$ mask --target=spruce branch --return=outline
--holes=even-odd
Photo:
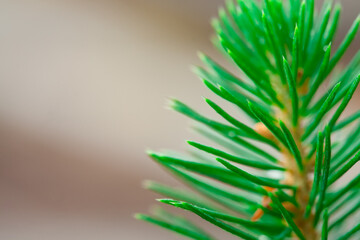
[[[190,147],[189,154],[159,153],[148,151],[149,156],[171,174],[186,184],[187,188],[173,187],[151,181],[144,183],[144,187],[170,199],[159,199],[161,203],[182,209],[232,235],[237,239],[298,239],[305,240],[328,239],[359,239],[360,227],[356,219],[359,215],[360,173],[348,174],[360,160],[360,110],[345,118],[341,117],[360,84],[360,50],[356,53],[350,63],[336,74],[334,70],[357,35],[360,23],[359,15],[337,49],[332,44],[339,26],[341,5],[325,0],[319,12],[315,7],[315,0],[294,0],[290,1],[272,0],[227,0],[225,8],[220,8],[218,18],[211,20],[215,33],[214,44],[240,72],[234,73],[203,53],[198,54],[204,66],[193,67],[193,71],[216,97],[231,103],[235,110],[240,110],[244,118],[239,118],[230,110],[226,110],[209,98],[204,99],[206,103],[222,120],[215,120],[205,116],[178,100],[170,100],[170,108],[196,121],[195,131],[208,139],[213,143],[204,144],[194,141],[186,141]],[[160,207],[150,215],[137,214],[136,218],[162,227],[192,239],[218,239],[182,216],[175,215]],[[345,174],[350,181],[344,183]]]

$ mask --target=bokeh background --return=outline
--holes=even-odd
[[[105,240],[120,239],[181,239],[160,229],[132,219],[133,212],[146,212],[157,196],[142,189],[141,184],[142,179],[153,179],[177,184],[145,155],[144,149],[172,148],[181,151],[185,146],[184,140],[191,138],[192,134],[187,129],[189,120],[164,108],[167,97],[177,97],[206,112],[201,96],[212,96],[189,70],[190,64],[200,64],[195,51],[201,50],[216,58],[220,55],[213,50],[209,39],[212,33],[209,21],[223,1],[219,0],[110,0],[95,1],[75,0],[70,1],[50,0],[0,0],[0,239],[71,239],[82,240],[101,239]],[[343,36],[360,11],[360,1],[343,0],[344,9],[339,34]],[[345,64],[359,47],[360,41],[358,36],[347,56],[343,60]],[[360,106],[359,91],[347,113]]]

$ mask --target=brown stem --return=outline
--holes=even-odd
[[[309,198],[313,179],[312,179],[315,163],[314,159],[305,159],[308,149],[301,140],[304,131],[303,124],[303,119],[299,118],[298,125],[290,128],[292,134],[299,150],[303,160],[304,169],[301,173],[293,156],[284,146],[281,150],[284,160],[284,164],[287,170],[285,174],[284,183],[298,186],[295,197],[299,205],[298,209],[291,205],[287,206],[288,210],[295,214],[295,222],[302,232],[306,239],[318,239],[319,235],[312,223],[313,213],[305,220],[304,215]],[[278,77],[273,76],[272,79],[273,86],[276,91],[281,102],[285,104],[285,109],[275,109],[277,118],[282,120],[288,126],[292,126],[292,111],[288,111],[292,108],[287,88],[282,85]],[[307,82],[299,90],[300,94],[307,89]]]

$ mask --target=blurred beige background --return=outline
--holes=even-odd
[[[141,182],[144,178],[175,182],[144,155],[144,148],[173,148],[179,150],[185,148],[184,140],[192,136],[187,129],[188,119],[164,109],[165,99],[170,96],[178,97],[200,109],[206,108],[200,96],[211,96],[188,68],[192,64],[199,64],[196,55],[197,50],[205,51],[213,56],[217,56],[210,44],[211,29],[208,23],[223,1],[195,0],[144,0],[92,1],[28,0],[8,1],[0,0],[0,199],[0,239],[88,239],[179,239],[164,231],[132,219],[133,212],[146,212],[157,196],[142,189]],[[360,1],[343,0],[345,14],[342,19],[340,34],[345,33],[360,10]],[[360,45],[358,37],[349,54],[344,60],[348,59]],[[353,107],[359,107],[359,97],[351,102]]]

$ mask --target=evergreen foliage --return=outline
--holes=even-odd
[[[233,116],[212,100],[205,99],[206,103],[222,118],[221,122],[206,117],[176,99],[171,101],[172,108],[199,123],[195,130],[212,141],[213,145],[206,145],[193,141],[188,141],[192,154],[182,155],[148,152],[151,158],[191,188],[180,189],[150,181],[146,182],[145,187],[166,197],[159,202],[186,210],[240,239],[308,239],[360,239],[360,233],[360,175],[358,171],[347,177],[351,179],[345,183],[343,177],[360,161],[360,111],[344,119],[339,119],[359,85],[360,77],[360,50],[343,70],[334,71],[355,37],[360,23],[360,16],[356,19],[338,48],[334,49],[332,44],[339,25],[341,6],[329,0],[325,0],[319,12],[315,8],[315,0],[240,0],[226,1],[226,9],[220,8],[218,18],[212,21],[216,36],[213,44],[241,71],[235,75],[203,53],[198,54],[205,67],[194,67],[195,73],[202,79],[206,87],[217,96],[229,102],[244,115],[245,120]],[[185,218],[171,214],[166,210],[159,208],[150,215],[137,214],[136,218],[155,224],[192,239],[216,239],[208,233]]]

